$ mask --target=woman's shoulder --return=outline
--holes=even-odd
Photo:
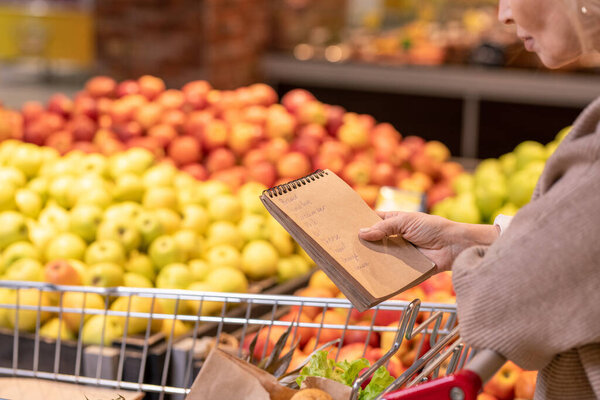
[[[600,134],[600,97],[598,97],[584,109],[574,122],[573,127],[566,139],[568,138],[567,142],[579,138],[593,134]]]

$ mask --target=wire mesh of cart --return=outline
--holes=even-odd
[[[247,357],[249,339],[259,335],[265,336],[266,344],[282,327],[290,329],[291,342],[300,341],[303,330],[309,329],[314,334],[313,347],[304,349],[305,354],[326,346],[337,359],[351,336],[356,343],[362,343],[362,356],[366,355],[373,336],[391,335],[388,345],[371,367],[354,382],[352,398],[356,398],[359,389],[381,365],[390,366],[391,359],[410,343],[412,362],[383,393],[379,398],[392,399],[475,399],[483,381],[488,378],[504,363],[502,358],[482,351],[478,354],[463,343],[459,336],[455,305],[399,301],[387,301],[362,314],[363,323],[354,322],[357,310],[344,298],[317,298],[277,295],[200,292],[180,290],[59,286],[35,282],[0,281],[0,376],[26,377],[145,392],[146,398],[184,399],[209,350],[215,346],[226,348],[236,356]],[[293,372],[287,368],[276,372],[282,383],[291,383],[293,375],[306,363],[300,363]],[[74,341],[59,334],[64,322],[80,333]],[[55,333],[41,332],[41,328],[49,318],[58,318]],[[328,310],[343,315],[343,322],[332,323],[325,317]],[[176,338],[177,323],[173,321],[180,321],[188,326],[189,332]],[[299,317],[309,311],[322,315],[308,322]],[[283,320],[278,318],[294,309],[298,318]],[[322,346],[321,338],[330,337],[333,331],[339,338]],[[270,349],[265,344],[258,358],[268,359]],[[102,305],[92,305],[91,297],[102,298]],[[101,322],[88,327],[92,317]],[[156,321],[162,321],[162,329],[156,329]],[[465,370],[466,362],[476,366]],[[115,320],[121,329],[115,333]],[[119,298],[120,307],[112,307]],[[357,332],[363,333],[357,342]],[[205,315],[210,308],[214,313]]]

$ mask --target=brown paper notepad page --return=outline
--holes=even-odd
[[[372,225],[381,219],[349,185],[330,170],[316,172],[304,178],[271,188],[263,193],[261,199],[270,213],[282,224],[291,235],[318,264],[355,306],[361,310],[368,308],[402,291],[419,283],[432,274],[435,265],[424,256],[411,244],[399,237],[393,237],[377,242],[367,242],[358,238],[358,229]]]

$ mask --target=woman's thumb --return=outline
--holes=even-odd
[[[385,237],[395,235],[401,232],[402,228],[403,218],[397,217],[394,217],[382,220],[370,227],[366,228],[361,228],[359,231],[359,238],[370,241],[380,240]]]

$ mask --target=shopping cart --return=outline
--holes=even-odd
[[[149,398],[183,399],[188,392],[207,352],[206,336],[210,336],[211,346],[226,345],[240,356],[244,355],[244,343],[260,328],[269,336],[276,326],[291,327],[292,343],[302,327],[316,329],[316,344],[320,335],[332,329],[338,330],[340,338],[336,345],[336,359],[344,343],[344,337],[354,331],[366,332],[363,354],[367,351],[371,334],[395,331],[395,338],[390,349],[354,382],[352,399],[356,398],[359,389],[381,365],[386,365],[406,340],[416,345],[414,362],[381,394],[380,399],[441,399],[464,400],[475,399],[482,384],[503,364],[504,359],[490,352],[476,352],[464,344],[459,337],[455,305],[397,301],[384,302],[370,311],[370,324],[351,323],[351,314],[356,311],[345,298],[317,298],[271,295],[196,292],[181,290],[57,286],[44,283],[0,281],[0,312],[12,315],[12,329],[0,329],[0,376],[27,377],[126,390],[145,392]],[[110,332],[105,318],[100,330],[98,343],[94,345],[85,344],[80,334],[76,341],[63,340],[60,335],[51,340],[40,336],[40,327],[50,313],[61,322],[67,315],[80,315],[80,332],[87,316],[119,317],[124,327],[122,336],[109,342],[104,340]],[[331,324],[326,322],[278,321],[279,316],[292,308],[300,312],[317,307],[319,311],[336,310],[346,315],[344,324]],[[178,320],[193,325],[191,332],[174,340],[174,323],[170,335],[154,334],[153,321]],[[104,308],[88,308],[84,300],[93,293],[104,298]],[[66,293],[80,293],[84,301],[76,306],[66,307],[64,300]],[[150,308],[141,312],[130,308],[134,298],[149,299]],[[179,313],[180,305],[194,302],[198,311],[195,315]],[[145,322],[145,331],[136,335],[128,335],[128,325]],[[128,306],[125,310],[110,310],[110,305],[116,298],[125,298]],[[398,323],[392,326],[377,323],[383,313],[397,317]],[[203,304],[221,309],[216,315],[202,315]],[[31,333],[19,331],[19,319],[30,324]],[[168,302],[174,312],[166,312],[158,305]],[[6,301],[8,290],[12,295],[12,301]]]

